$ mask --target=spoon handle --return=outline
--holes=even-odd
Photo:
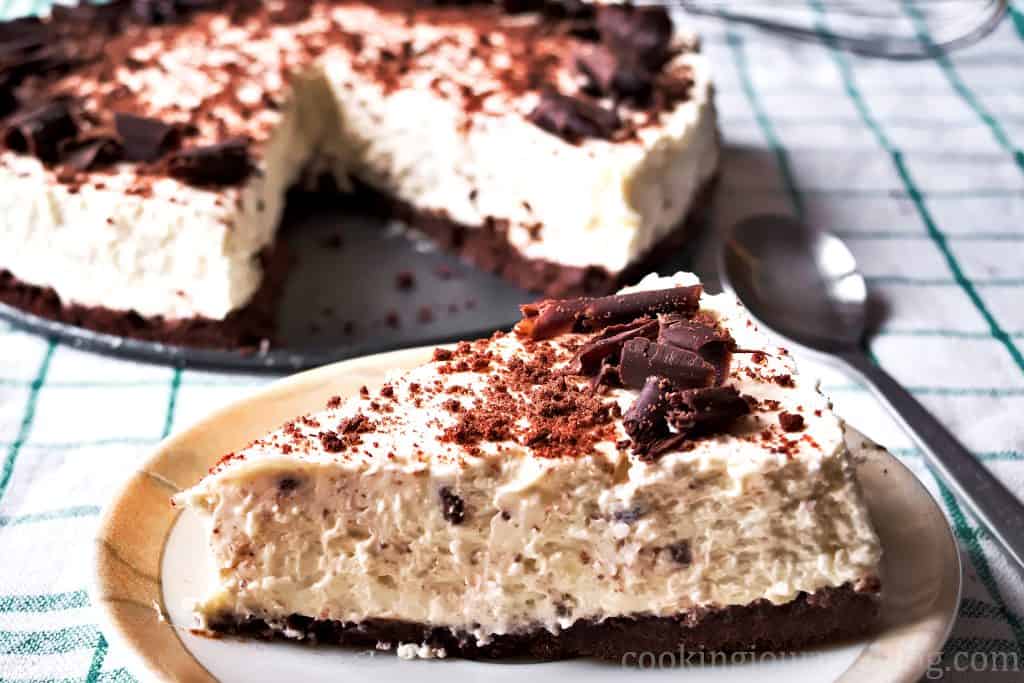
[[[1019,565],[1024,568],[1024,504],[1015,496],[993,475],[916,399],[885,371],[861,352],[841,353],[841,358],[859,374],[897,418],[901,425],[912,437],[929,462],[959,499],[965,503]]]

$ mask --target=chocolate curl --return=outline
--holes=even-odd
[[[658,342],[698,353],[706,361],[715,367],[716,384],[722,384],[728,376],[732,353],[735,349],[735,342],[726,330],[676,316],[663,316],[660,320]]]
[[[699,307],[699,301],[703,290],[701,284],[687,287],[675,287],[666,289],[643,291],[597,298],[590,300],[585,309],[583,317],[585,329],[598,329],[612,324],[627,322],[646,315],[651,316],[662,313],[677,313],[687,316],[695,314]]]
[[[616,54],[605,45],[588,45],[580,46],[575,55],[575,67],[586,79],[588,88],[598,94],[644,101],[650,96],[654,81],[654,74],[642,65]]]
[[[714,367],[705,361],[697,353],[665,345],[654,343],[642,338],[635,338],[626,342],[622,349],[620,368],[621,380],[626,387],[637,388],[644,386],[647,378],[653,375],[663,377],[679,388],[693,388],[709,386],[713,381],[715,373]]]
[[[597,10],[596,24],[603,43],[616,53],[636,60],[653,70],[660,69],[669,58],[673,29],[672,21],[665,7],[655,6],[638,7],[628,4],[600,5]]]
[[[72,117],[67,102],[61,99],[57,99],[15,116],[9,121],[3,135],[3,141],[6,147],[18,153],[27,153],[47,163],[54,163],[58,160],[60,146],[63,141],[76,136],[78,128]]]
[[[671,387],[670,383],[663,378],[652,376],[647,378],[637,398],[623,416],[623,425],[632,442],[632,452],[645,460],[652,461],[667,452],[678,449],[686,439],[685,433],[674,434],[669,430],[666,417],[668,408],[666,396]]]
[[[122,140],[125,160],[136,162],[155,162],[180,143],[180,130],[176,127],[158,119],[117,112],[115,116],[115,129]]]
[[[586,138],[610,139],[621,124],[621,120],[616,112],[593,102],[561,94],[551,90],[546,90],[541,94],[540,101],[527,118],[535,125],[570,142],[574,143]]]
[[[669,393],[666,398],[668,422],[681,433],[689,436],[718,432],[727,429],[740,417],[749,414],[751,408],[734,387],[709,387]]]
[[[577,323],[584,310],[589,299],[579,298],[564,300],[546,300],[535,303],[522,305],[520,309],[524,317],[515,327],[516,333],[538,340],[551,338],[567,332],[577,331]]]
[[[545,300],[537,303],[520,306],[524,317],[515,328],[518,333],[537,340],[550,338],[571,331],[597,330],[618,323],[627,323],[643,317],[664,313],[676,313],[690,317],[698,310],[702,289],[701,285],[687,286],[594,298],[581,298],[565,300]]]
[[[111,164],[121,159],[123,150],[119,141],[112,136],[99,134],[75,139],[64,140],[60,147],[60,156],[68,165],[76,171],[83,172]]]
[[[580,349],[570,366],[570,372],[574,374],[593,375],[600,370],[604,362],[618,363],[622,348],[626,341],[640,337],[653,340],[657,334],[658,324],[655,320],[641,319],[628,324],[609,326]]]
[[[218,144],[194,147],[175,153],[168,161],[168,170],[171,175],[192,185],[205,186],[221,186],[237,184],[246,178],[253,169],[248,150],[248,140],[243,138],[235,138]]]
[[[663,436],[667,433],[666,420],[668,406],[663,394],[669,389],[667,381],[655,375],[647,378],[637,397],[623,416],[623,425],[628,435],[635,441],[645,437],[658,437]]]

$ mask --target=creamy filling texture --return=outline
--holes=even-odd
[[[341,49],[327,49],[315,63],[300,70],[294,42],[308,40],[329,17],[318,13],[304,25],[255,38],[237,27],[214,25],[203,57],[214,69],[242,55],[254,65],[248,81],[237,85],[238,100],[258,102],[262,92],[287,91],[281,111],[264,111],[250,121],[234,121],[230,110],[220,112],[226,121],[258,138],[258,172],[243,187],[214,190],[194,188],[167,177],[153,181],[143,193],[131,189],[138,179],[132,166],[90,175],[72,188],[34,159],[0,151],[0,266],[28,284],[52,287],[64,302],[134,311],[146,316],[222,318],[249,301],[262,279],[258,254],[273,242],[286,190],[307,166],[330,169],[344,188],[353,176],[420,210],[440,212],[472,229],[500,220],[512,245],[526,256],[574,266],[595,266],[618,273],[686,218],[698,190],[711,178],[718,164],[718,142],[708,66],[704,56],[684,51],[674,65],[688,65],[695,79],[688,99],[637,131],[637,139],[616,143],[593,139],[572,146],[525,120],[537,96],[521,98],[486,116],[468,116],[461,103],[428,87],[436,72],[424,70],[421,82],[389,92],[374,78],[353,68],[351,56]],[[156,110],[216,96],[226,85],[195,66],[196,44],[185,36],[175,45],[139,45],[139,55],[160,54],[160,66],[136,72],[117,71],[125,87],[148,94]],[[333,10],[337,24],[366,32],[368,44],[386,27],[370,8],[343,5]],[[413,38],[430,42],[439,30],[424,25]],[[437,74],[458,70],[439,62]],[[286,72],[290,85],[278,83]],[[80,83],[85,88],[109,85]]]
[[[736,354],[729,382],[762,406],[728,434],[705,438],[649,463],[615,444],[626,435],[617,425],[618,438],[599,442],[591,452],[544,458],[516,442],[485,443],[472,455],[440,437],[455,418],[439,405],[450,395],[426,396],[414,406],[410,386],[461,386],[459,401],[477,401],[486,373],[440,373],[435,362],[390,379],[398,402],[389,414],[393,427],[366,435],[358,453],[328,453],[315,437],[296,448],[295,432],[312,435],[355,414],[374,415],[370,398],[357,397],[268,436],[224,461],[212,474],[174,500],[209,519],[211,548],[218,570],[214,588],[196,608],[203,622],[252,616],[278,623],[291,614],[351,622],[382,618],[442,626],[473,634],[483,644],[493,635],[543,628],[555,632],[576,622],[626,615],[672,616],[693,608],[743,605],[763,598],[778,605],[826,587],[869,585],[877,575],[880,549],[854,477],[842,425],[816,387],[803,384],[787,354],[769,346],[733,298],[704,295],[701,308],[718,314],[742,348],[766,354]],[[776,453],[757,436],[778,428],[781,411],[800,412],[806,427]],[[512,335],[494,338],[490,348],[505,360],[524,356],[524,346]],[[639,286],[652,289],[694,281],[681,274],[672,279],[648,278]],[[613,395],[625,411],[636,392],[617,389]],[[461,499],[461,519],[453,524],[450,493]]]

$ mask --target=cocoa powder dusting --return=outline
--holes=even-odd
[[[525,358],[513,358],[500,365],[491,362],[494,358],[487,358],[492,373],[478,400],[471,407],[460,410],[457,423],[446,430],[442,439],[473,450],[482,442],[499,442],[511,440],[533,449],[533,454],[539,457],[577,456],[590,452],[598,442],[616,439],[614,422],[618,414],[618,405],[591,391],[587,382],[567,376],[556,368],[558,358],[551,345],[536,344]],[[465,359],[470,368],[475,365],[476,352],[470,352]]]

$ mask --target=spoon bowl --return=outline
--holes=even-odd
[[[837,236],[805,226],[791,217],[765,215],[749,218],[737,224],[726,238],[720,258],[720,270],[725,287],[732,290],[757,320],[803,347],[823,353],[840,362],[867,384],[891,411],[949,487],[962,499],[1020,567],[1024,567],[1024,505],[995,477],[911,394],[869,357],[864,345],[868,310],[868,291],[851,252]]]
[[[801,345],[817,351],[829,353],[853,349],[859,345],[865,333],[868,303],[867,288],[852,253],[838,237],[826,232],[814,230],[794,219],[782,216],[762,215],[748,218],[736,225],[723,247],[721,269],[726,283],[758,319],[767,326]]]

